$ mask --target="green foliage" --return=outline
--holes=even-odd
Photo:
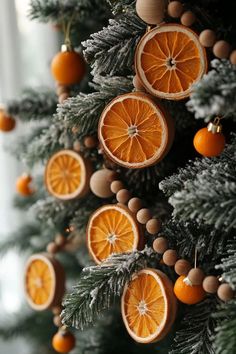
[[[236,288],[236,239],[234,239],[229,241],[226,248],[227,248],[227,252],[225,257],[221,259],[221,264],[216,266],[216,269],[220,269],[222,273],[222,278],[225,282],[229,283],[231,287],[235,290]]]
[[[107,0],[107,1],[111,7],[113,14],[117,15],[118,14],[126,12],[126,13],[130,11],[134,10],[136,1],[134,0],[118,0],[120,1],[114,0]]]
[[[216,310],[216,299],[209,297],[200,303],[194,306],[190,306],[186,309],[186,313],[181,323],[180,329],[176,333],[175,340],[172,350],[168,353],[173,354],[214,354],[216,353],[212,346],[212,337],[214,333],[214,329],[216,325],[215,320],[211,317],[212,313]],[[217,353],[223,353],[222,351]]]
[[[73,292],[65,297],[63,305],[65,307],[62,313],[62,320],[64,324],[80,329],[82,329],[89,324],[94,322],[103,311],[110,308],[115,301],[117,296],[121,296],[124,286],[131,278],[134,273],[146,267],[151,263],[158,260],[157,254],[147,247],[144,251],[137,251],[130,254],[124,254],[111,256],[108,260],[102,263],[101,265],[84,268],[77,284],[73,289]]]

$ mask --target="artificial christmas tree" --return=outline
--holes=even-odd
[[[17,145],[17,154],[31,170],[40,161],[44,167],[44,184],[41,177],[33,178],[37,187],[33,195],[16,200],[20,208],[30,208],[35,220],[1,246],[2,253],[13,246],[36,253],[47,250],[47,254],[31,258],[25,277],[27,297],[35,309],[51,307],[54,315],[54,324],[60,328],[53,340],[53,347],[61,353],[73,348],[74,340],[70,332],[72,327],[78,339],[74,353],[143,353],[157,350],[161,353],[181,354],[236,353],[236,341],[234,336],[236,303],[234,298],[236,261],[235,250],[235,200],[236,186],[235,137],[234,133],[236,111],[235,102],[235,27],[230,17],[231,4],[223,8],[219,0],[197,1],[168,1],[130,0],[111,1],[74,0],[70,2],[31,0],[31,17],[61,25],[64,30],[67,56],[75,54],[69,46],[78,47],[77,29],[82,26],[86,35],[90,25],[101,29],[82,43],[86,61],[91,67],[92,80],[82,82],[75,68],[66,64],[53,66],[54,77],[59,81],[57,85],[58,105],[55,93],[29,91],[19,100],[8,104],[7,111],[11,116],[24,120],[48,118]],[[62,280],[56,273],[54,256],[60,251],[59,257],[68,277],[77,274],[73,290],[67,291],[60,308]],[[49,338],[53,325],[47,315],[39,313],[36,317],[42,321]],[[200,119],[210,124],[202,136],[194,137],[199,128],[203,128]],[[193,138],[195,148],[205,157],[198,157],[193,145]],[[219,120],[225,130],[222,135]],[[66,253],[73,249],[73,256]],[[82,65],[80,59],[76,65]]]

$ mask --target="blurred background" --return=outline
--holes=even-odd
[[[4,104],[10,99],[17,98],[23,87],[46,86],[53,86],[53,81],[50,74],[49,65],[52,57],[58,50],[57,32],[51,26],[40,24],[27,18],[29,0],[1,0],[0,24],[0,104]],[[26,127],[17,125],[17,130],[12,133],[4,134],[0,134],[0,226],[0,241],[7,237],[9,233],[17,229],[24,222],[25,215],[20,215],[19,211],[14,210],[12,203],[13,197],[15,193],[15,185],[16,177],[23,171],[23,167],[17,161],[7,150],[13,145],[16,138]],[[14,316],[17,312],[24,301],[22,283],[22,270],[25,260],[23,256],[19,256],[13,251],[9,251],[0,261],[0,321],[4,321],[5,316],[14,320]],[[31,353],[30,348],[25,341],[15,340],[4,342],[0,341],[0,354],[11,354],[17,351],[21,354],[26,354]],[[29,123],[26,128],[30,129]]]

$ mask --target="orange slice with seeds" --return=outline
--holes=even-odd
[[[88,192],[89,188],[89,181],[92,171],[91,165],[89,161],[85,159],[79,154],[71,150],[61,150],[53,155],[49,160],[46,167],[45,172],[45,183],[49,193],[59,199],[64,200],[68,200],[83,196]]]
[[[106,155],[117,164],[127,168],[143,168],[154,164],[164,158],[172,143],[174,135],[174,128],[172,120],[165,114],[163,110],[149,95],[142,93],[129,93],[117,97],[107,105],[100,118],[98,131],[99,139]]]
[[[174,295],[172,282],[169,279],[164,273],[158,270],[146,268],[135,274],[131,282],[126,285],[121,300],[121,307],[123,320],[127,330],[131,337],[136,341],[142,343],[149,343],[163,339],[164,337],[169,331],[176,317],[177,301]]]
[[[207,58],[205,48],[200,44],[198,35],[190,29],[180,24],[164,24],[146,33],[140,42],[136,50],[135,61],[136,71],[142,84],[150,94],[162,98],[172,100],[178,100],[183,99],[189,96],[192,90],[192,85],[198,82],[207,71]]]
[[[58,261],[48,254],[38,254],[30,257],[26,265],[25,276],[25,290],[26,298],[29,304],[33,309],[38,310],[44,310],[54,306],[59,305],[62,299],[64,293],[65,287],[65,279],[63,267],[61,265]]]
[[[88,223],[87,230],[87,242],[90,253],[96,263],[98,264],[107,259],[110,255],[115,254],[131,252],[141,248],[143,239],[140,230],[140,228],[133,214],[126,207],[119,205],[105,205],[95,211],[95,212],[91,217]]]

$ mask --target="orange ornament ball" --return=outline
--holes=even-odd
[[[75,338],[73,334],[66,330],[63,330],[59,329],[59,330],[53,337],[52,341],[52,345],[55,350],[56,351],[60,353],[67,353],[71,351],[75,346]]]
[[[199,130],[194,137],[193,143],[195,148],[197,152],[206,157],[212,157],[220,155],[223,150],[224,150],[225,144],[225,138],[223,134],[221,133],[213,133],[209,131],[208,131],[207,127],[206,127]]]
[[[34,192],[30,184],[32,180],[32,177],[30,175],[24,174],[18,178],[16,182],[16,189],[19,194],[23,196],[29,196],[33,194]]]
[[[15,127],[15,125],[16,123],[14,118],[8,115],[6,115],[4,111],[0,110],[0,131],[4,132],[8,132],[12,131]]]
[[[202,285],[189,285],[184,281],[186,277],[187,276],[183,275],[176,280],[174,287],[174,292],[179,301],[183,302],[182,303],[190,305],[198,303],[202,301],[205,297],[206,293],[203,288]]]
[[[51,63],[51,71],[53,76],[55,80],[61,84],[66,85],[71,85],[79,83],[83,78],[85,74],[86,68],[85,62],[81,54],[72,50],[73,51],[62,51],[56,54]]]

